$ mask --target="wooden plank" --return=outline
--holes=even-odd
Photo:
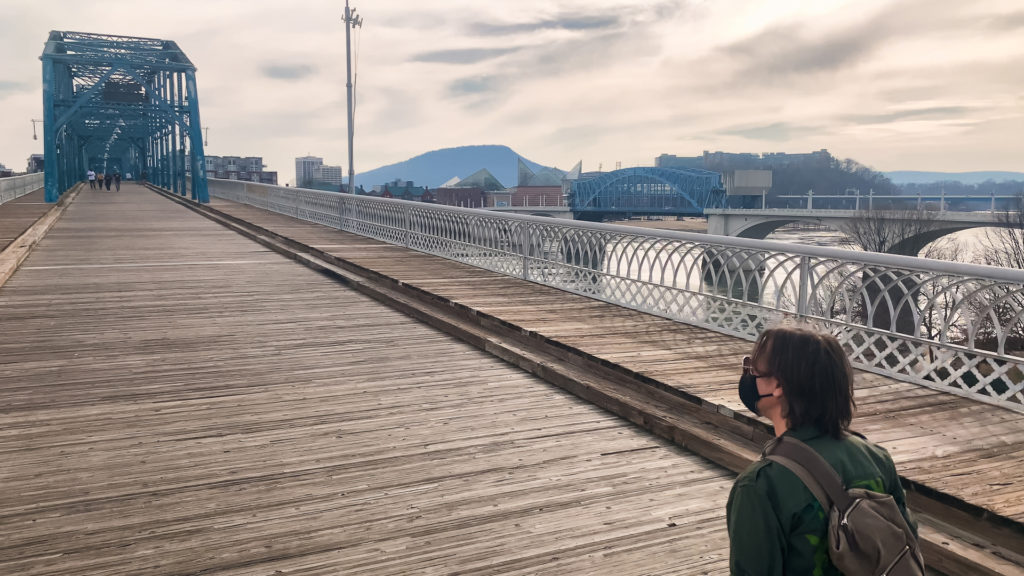
[[[78,186],[65,193],[57,204],[48,204],[43,201],[43,189],[0,205],[0,287],[6,282],[37,243],[61,216],[67,204],[73,200]]]
[[[526,573],[555,569],[564,574],[727,573],[724,505],[733,475],[506,364],[316,274],[128,182],[118,195],[84,191],[0,292],[0,485],[0,573],[41,574],[319,573],[323,574]]]

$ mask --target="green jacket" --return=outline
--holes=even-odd
[[[797,476],[780,464],[767,460],[760,460],[750,465],[735,481],[727,505],[727,522],[730,541],[730,571],[734,576],[835,576],[841,574],[829,561],[826,532],[827,518],[820,504]],[[838,441],[812,428],[801,428],[784,433],[808,444],[826,459],[841,476],[847,488],[865,488],[875,492],[892,494],[916,536],[917,526],[906,507],[905,498],[893,461],[884,448],[852,435]]]

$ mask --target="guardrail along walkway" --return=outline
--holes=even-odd
[[[493,357],[400,314],[136,185],[124,184],[120,193],[84,189],[15,275],[0,290],[0,566],[1,574],[432,574],[726,574],[728,566],[723,506],[733,478],[728,471],[664,442]],[[330,239],[356,250],[369,244],[342,234]]]

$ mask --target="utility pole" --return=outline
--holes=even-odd
[[[355,15],[355,9],[349,7],[349,0],[346,0],[344,21],[346,29],[346,33],[347,95],[348,146],[349,180],[348,192],[355,195],[353,152],[354,126],[353,91],[352,72],[351,45],[351,28],[362,27],[362,18]]]

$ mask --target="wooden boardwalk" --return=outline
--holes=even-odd
[[[45,202],[43,188],[0,205],[0,251],[5,248],[23,233],[39,218],[48,211],[52,205]]]
[[[0,574],[615,574],[727,574],[723,508],[733,475],[488,355],[351,291],[153,193],[127,183],[119,193],[84,190],[0,292]],[[366,251],[371,242],[319,230],[339,250]],[[682,350],[682,336],[650,333],[651,351]],[[479,292],[498,280],[467,268],[462,281]],[[378,264],[399,267],[398,249],[377,247]],[[563,329],[584,335],[587,316],[562,317]],[[615,337],[609,332],[594,341],[610,346]]]
[[[243,205],[215,199],[212,207],[336,256],[505,321],[521,328],[699,397],[720,409],[752,415],[741,405],[736,392],[741,357],[750,352],[750,342],[611,305],[516,279]],[[1019,537],[1024,515],[1024,414],[1015,412],[866,372],[858,372],[856,380],[857,416],[852,427],[886,447],[896,460],[899,472],[921,492],[943,500],[954,500],[977,513],[1009,521]]]

